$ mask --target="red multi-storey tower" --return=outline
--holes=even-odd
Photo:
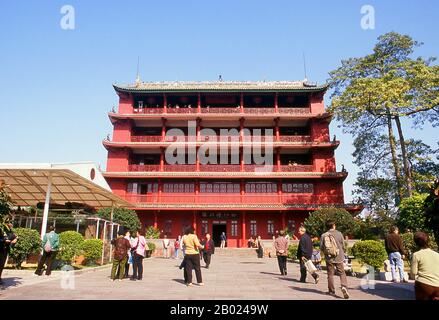
[[[342,184],[347,175],[345,171],[337,173],[334,152],[340,142],[330,138],[329,127],[331,117],[324,109],[323,97],[327,87],[301,82],[142,82],[138,81],[132,85],[113,85],[119,97],[118,110],[108,113],[114,128],[112,139],[102,142],[109,152],[105,176],[113,192],[132,203],[144,227],[154,225],[169,237],[178,237],[185,227],[192,224],[199,235],[210,232],[217,242],[222,231],[226,232],[229,247],[245,247],[249,236],[271,238],[276,231],[285,228],[295,232],[311,211],[324,207],[334,206],[356,211],[358,207],[344,204]],[[185,151],[182,162],[171,163],[177,147]],[[222,138],[222,128],[235,132],[237,136]],[[272,165],[262,165],[255,154],[272,161]],[[184,137],[170,137],[171,129],[177,129]]]

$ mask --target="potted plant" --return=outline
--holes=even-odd
[[[151,257],[153,252],[155,251],[156,247],[156,245],[154,243],[150,242],[148,242],[147,245],[149,249],[145,251],[145,258],[149,258]]]

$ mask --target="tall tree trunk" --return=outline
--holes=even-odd
[[[412,183],[412,174],[410,166],[407,155],[406,145],[399,116],[395,116],[395,120],[397,127],[401,149],[405,179],[406,182],[407,194],[410,198],[411,197],[413,192],[412,191],[413,188]]]
[[[399,197],[399,201],[401,201],[403,197],[403,195],[401,185],[401,178],[400,169],[398,163],[394,133],[393,134],[392,119],[390,111],[390,110],[387,106],[386,108],[387,120],[388,132],[389,140],[389,144],[391,152],[392,160],[392,164],[394,168],[396,181],[397,193]]]

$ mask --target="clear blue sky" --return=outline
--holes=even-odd
[[[304,78],[302,52],[306,54],[309,80],[321,82],[326,80],[330,71],[338,66],[341,59],[368,54],[379,35],[392,30],[407,34],[426,44],[416,53],[425,56],[438,56],[439,1],[286,1],[229,0],[213,1],[18,1],[0,0],[0,162],[48,162],[95,161],[105,168],[106,152],[100,141],[112,130],[107,113],[117,102],[117,96],[111,87],[114,82],[124,83],[133,81],[136,73],[137,55],[141,57],[140,73],[144,81],[181,80],[215,80],[220,73],[224,80],[300,80]],[[351,186],[355,180],[356,169],[352,164],[351,136],[343,135],[334,122],[331,126],[331,135],[335,133],[342,143],[336,153],[338,169],[343,163],[351,174],[345,183],[345,196],[350,201]],[[360,25],[361,7],[367,4],[374,5],[376,16],[376,30],[363,30]],[[61,7],[68,4],[75,8],[75,30],[64,30],[60,27]],[[437,134],[430,127],[422,131],[408,130],[406,135],[422,139],[436,148]]]

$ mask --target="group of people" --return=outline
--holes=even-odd
[[[132,238],[129,230],[125,232],[121,229],[118,234],[118,237],[112,240],[111,242],[114,247],[113,262],[110,280],[114,281],[118,278],[120,282],[125,278],[130,278],[130,280],[134,281],[143,279],[143,259],[145,258],[146,252],[149,249],[145,238],[140,231],[136,231],[136,236]],[[132,265],[133,273],[131,277],[129,277],[129,266]]]
[[[5,224],[5,228],[4,232],[0,236],[0,285],[2,285],[3,284],[2,275],[3,270],[11,248],[12,247],[17,243],[18,239],[18,238],[15,234],[12,229],[12,223],[8,220]]]
[[[415,280],[415,295],[417,300],[439,300],[439,253],[430,248],[430,240],[428,234],[424,232],[419,231],[414,234],[413,239],[419,250],[413,253],[410,262],[410,278]],[[401,282],[408,282],[404,268],[404,263],[407,253],[400,235],[398,227],[392,226],[385,240],[385,245],[391,267],[392,281],[396,283]]]

